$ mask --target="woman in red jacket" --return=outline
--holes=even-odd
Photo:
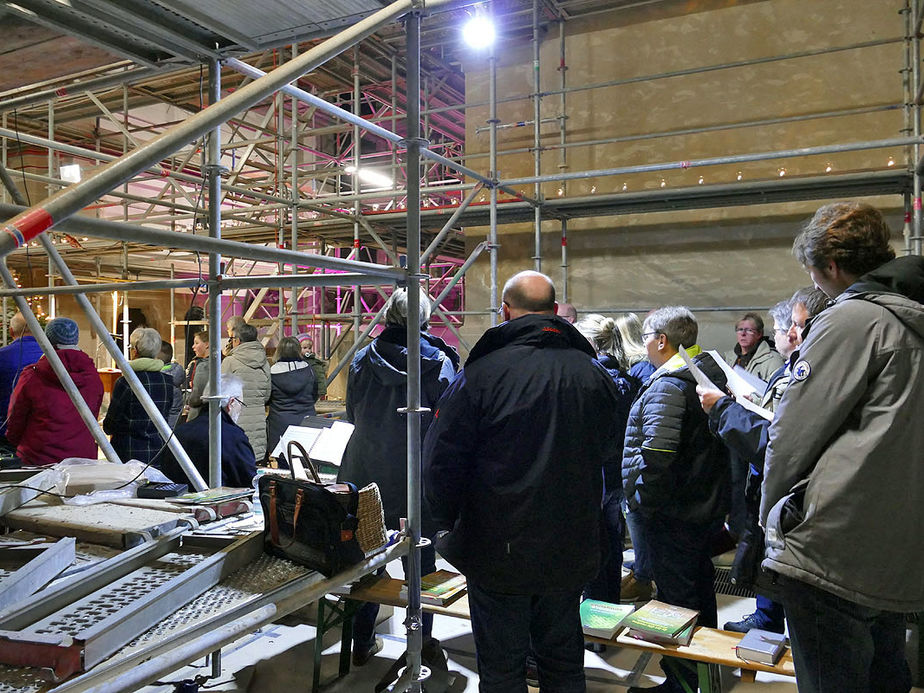
[[[44,465],[56,463],[70,457],[98,458],[98,447],[44,355],[37,363],[26,367],[21,374],[12,395],[8,415],[7,439],[17,446],[16,453],[25,465]],[[46,335],[94,415],[98,417],[103,395],[103,386],[93,362],[78,346],[79,330],[76,322],[67,318],[55,318],[47,324]]]

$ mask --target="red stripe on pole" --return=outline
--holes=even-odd
[[[52,226],[53,222],[51,215],[43,208],[39,208],[25,212],[19,219],[17,223],[11,223],[5,226],[3,230],[15,239],[17,246],[23,245],[30,240]]]
[[[353,244],[354,248],[360,248],[360,240],[358,239],[354,239]]]

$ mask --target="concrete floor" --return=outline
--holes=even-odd
[[[292,616],[235,642],[222,651],[222,677],[208,682],[199,690],[258,693],[269,691],[309,693],[312,679],[315,627],[297,616]],[[338,631],[325,635],[322,662],[322,689],[327,693],[372,693],[376,684],[405,650],[404,609],[397,609],[376,627],[384,642],[384,648],[362,668],[354,668],[344,679],[336,680],[340,647]],[[657,657],[636,651],[609,648],[600,655],[585,651],[585,664],[588,693],[601,693],[620,690],[632,685],[653,686],[664,680]],[[436,617],[433,635],[440,640],[448,661],[451,679],[450,693],[474,693],[479,689],[470,622],[446,617]],[[738,693],[797,693],[795,679],[759,672],[754,683],[742,683],[739,670],[723,669],[723,690]],[[174,689],[173,683],[211,673],[208,664],[201,660],[164,678],[160,685],[153,685],[142,689],[144,693],[171,693]],[[754,600],[718,594],[719,623],[737,619],[753,610]],[[395,577],[401,577],[401,562],[393,562],[388,572]],[[438,560],[438,567],[447,567]]]

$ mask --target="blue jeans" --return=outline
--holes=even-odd
[[[526,674],[526,660],[531,648],[535,656],[541,690],[556,693],[581,693],[585,692],[583,637],[579,612],[580,590],[547,594],[513,595],[494,592],[469,582],[468,596],[478,667],[480,693],[527,693]]]
[[[911,687],[911,673],[904,653],[905,635],[905,622],[903,614],[864,607],[803,582],[780,576],[778,581],[787,618],[799,693],[907,693]]]
[[[585,588],[585,594],[588,598],[615,603],[620,602],[623,552],[626,531],[622,505],[623,492],[621,488],[605,493],[603,505],[603,512],[606,531],[605,536],[600,538],[606,542],[601,550],[605,556],[597,575]]]
[[[353,651],[358,652],[371,648],[375,641],[374,631],[379,609],[379,604],[372,602],[365,602],[358,609],[353,618]],[[436,570],[435,549],[432,543],[420,550],[421,575],[426,575]],[[425,644],[432,636],[433,613],[422,612],[422,640]],[[408,571],[408,563],[407,556],[402,556],[402,563],[406,575]],[[380,572],[385,572],[383,568]]]
[[[626,509],[625,517],[627,529],[631,539],[633,548],[634,559],[630,566],[627,562],[627,567],[631,568],[635,576],[636,580],[643,582],[650,582],[652,578],[651,560],[649,554],[648,547],[646,546],[639,527],[640,519],[640,512]]]
[[[639,513],[637,527],[648,550],[651,561],[652,577],[657,584],[658,599],[666,603],[699,611],[697,626],[717,627],[717,609],[714,588],[714,571],[711,559],[711,542],[718,523],[691,523],[656,513],[650,516]],[[662,659],[662,668],[665,672],[669,690],[682,690],[675,669],[665,668]],[[697,678],[695,670],[683,669],[680,673],[693,691],[697,689]]]

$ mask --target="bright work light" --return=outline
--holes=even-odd
[[[479,13],[470,19],[463,27],[463,37],[469,46],[476,49],[481,49],[492,45],[495,39],[495,29],[492,20],[483,14]]]

